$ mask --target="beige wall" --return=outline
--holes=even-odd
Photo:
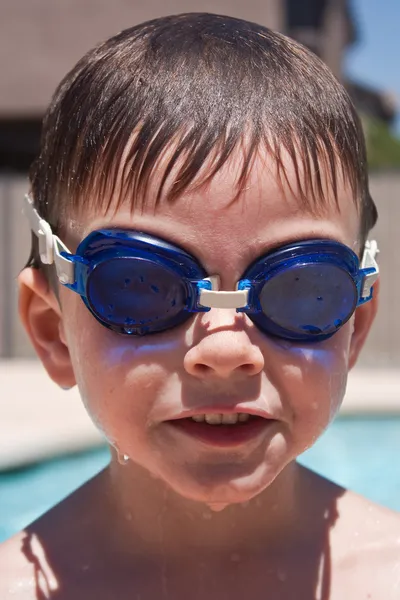
[[[28,226],[22,214],[22,199],[27,189],[26,179],[22,177],[0,177],[0,216],[1,230],[0,239],[0,273],[3,277],[0,281],[0,356],[11,357],[29,357],[34,355],[33,350],[19,323],[17,315],[17,290],[16,277],[28,258],[30,246],[30,235]]]
[[[282,0],[158,0],[70,0],[66,1],[32,0],[0,0],[0,114],[7,116],[40,114],[48,104],[57,84],[83,54],[96,44],[121,30],[141,22],[164,15],[191,12],[208,12],[232,16],[258,22],[274,29],[283,29]]]
[[[399,317],[400,301],[400,253],[397,249],[396,243],[400,236],[400,205],[398,201],[400,189],[400,173],[373,176],[371,180],[371,189],[380,213],[379,222],[373,234],[377,238],[381,252],[379,259],[382,276],[380,310],[375,324],[360,361],[362,366],[371,367],[400,367],[400,321]],[[23,195],[26,189],[26,182],[24,178],[8,179],[3,177],[0,181],[0,271],[1,292],[0,297],[0,355],[14,357],[33,357],[33,352],[18,321],[15,278],[29,255],[30,236],[27,225],[21,213]]]
[[[338,78],[342,76],[342,67],[344,55],[348,40],[348,32],[346,15],[344,5],[344,0],[332,0],[328,3],[324,21],[324,25],[322,34],[321,52],[320,56]]]
[[[276,30],[285,31],[286,19],[284,1],[280,0],[150,0],[143,2],[136,0],[69,0],[65,2],[51,2],[47,0],[1,0],[0,8],[0,116],[11,117],[40,115],[47,106],[57,84],[83,54],[97,43],[123,29],[141,22],[164,15],[188,12],[207,12],[224,14],[257,22]],[[297,30],[296,35],[305,43],[317,40],[321,56],[337,76],[341,76],[342,59],[348,40],[348,19],[345,7],[347,0],[329,0],[322,31],[317,32],[305,29]]]
[[[400,321],[399,317],[400,303],[400,254],[396,243],[400,238],[400,173],[375,175],[371,179],[371,193],[377,205],[379,213],[378,223],[371,235],[378,240],[380,254],[378,258],[381,272],[381,287],[379,312],[372,331],[361,359],[361,364],[373,367],[381,367],[387,365],[400,368]]]

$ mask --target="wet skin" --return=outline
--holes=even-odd
[[[48,597],[60,600],[72,598],[127,598],[134,590],[138,598],[219,598],[257,598],[268,589],[274,599],[289,599],[301,588],[304,598],[344,599],[343,590],[355,590],[351,598],[375,597],[376,579],[370,577],[370,564],[393,565],[399,521],[379,508],[380,528],[367,521],[371,505],[297,466],[293,460],[319,437],[339,409],[345,390],[348,371],[355,363],[375,314],[376,300],[357,310],[355,315],[333,338],[317,344],[301,344],[270,338],[257,329],[246,315],[218,308],[196,316],[178,328],[143,339],[120,336],[99,325],[77,295],[60,287],[61,308],[40,273],[29,271],[21,275],[21,316],[44,366],[59,385],[77,385],[89,414],[108,439],[113,451],[111,467],[14,540],[3,551],[15,580],[32,581],[30,598],[41,598],[43,578],[53,582]],[[269,250],[295,240],[330,237],[358,251],[359,215],[346,185],[339,185],[338,208],[330,196],[317,214],[301,210],[296,194],[280,187],[263,160],[257,160],[246,189],[233,204],[236,164],[219,172],[208,187],[187,193],[174,204],[162,203],[154,211],[150,205],[132,214],[126,207],[103,214],[90,210],[70,222],[64,240],[72,252],[89,231],[111,226],[142,230],[177,244],[198,258],[209,274],[219,274],[222,290],[231,290],[249,263]],[[230,410],[264,411],[275,424],[236,448],[217,448],[172,429],[169,422],[189,410],[204,412],[207,407],[223,407]],[[386,585],[384,600],[394,600],[393,585]],[[386,548],[386,564],[377,559]],[[368,523],[354,542],[361,523]],[[117,460],[125,453],[129,462]]]

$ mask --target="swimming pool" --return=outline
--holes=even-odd
[[[362,494],[379,503],[400,511],[400,463],[397,459],[400,455],[400,416],[392,417],[342,417],[337,419],[311,450],[302,455],[300,462],[333,480]],[[105,466],[110,458],[107,448],[100,448],[91,451],[44,462],[28,468],[0,474],[0,541],[5,539],[40,515]]]

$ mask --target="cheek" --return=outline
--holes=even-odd
[[[351,321],[331,338],[324,342],[305,346],[295,345],[286,347],[286,356],[285,365],[281,368],[282,384],[290,407],[294,433],[302,437],[307,431],[307,446],[311,445],[321,434],[336,414],[342,402],[346,389],[348,366],[348,360],[352,326]]]
[[[152,418],[152,414],[159,408],[166,389],[176,382],[178,361],[181,353],[180,342],[164,336],[152,342],[150,338],[136,338],[119,335],[102,326],[89,312],[79,297],[68,299],[68,310],[63,310],[63,323],[77,384],[84,404],[95,425],[102,431],[109,442],[115,445],[129,432],[129,436],[139,440]]]

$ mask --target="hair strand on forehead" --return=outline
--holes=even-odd
[[[315,55],[292,40],[258,25],[229,17],[193,13],[156,19],[123,31],[90,51],[60,83],[44,120],[40,153],[31,168],[30,177],[35,206],[56,232],[65,227],[65,215],[76,215],[90,208],[106,211],[129,200],[133,209],[151,202],[156,206],[162,201],[174,201],[191,186],[205,185],[226,165],[238,148],[242,150],[241,168],[237,178],[238,195],[245,186],[255,158],[262,151],[273,158],[281,185],[290,185],[286,157],[295,174],[296,192],[303,207],[313,211],[323,207],[329,194],[337,201],[339,176],[348,184],[361,215],[360,235],[362,243],[376,219],[376,209],[369,194],[365,147],[360,121],[347,94],[328,69]],[[34,246],[30,264],[39,265],[38,252]],[[158,190],[153,190],[156,171]]]

